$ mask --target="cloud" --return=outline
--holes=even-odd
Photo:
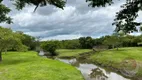
[[[57,8],[53,6],[39,7],[35,13],[33,13],[35,6],[28,6],[22,10],[21,11],[17,11],[11,4],[10,2],[5,1],[4,4],[6,4],[10,7],[11,7],[13,11],[10,14],[13,19],[14,23],[15,24],[10,25],[2,24],[0,25],[7,26],[11,26],[12,29],[16,31],[21,31],[25,32],[25,33],[36,37],[40,36],[43,40],[56,39],[60,39],[58,40],[65,39],[73,39],[78,38],[81,36],[86,36],[99,37],[105,35],[112,34],[114,29],[115,29],[115,26],[112,26],[113,20],[115,17],[116,12],[118,12],[120,8],[120,4],[121,6],[124,2],[125,1],[116,2],[118,3],[114,4],[111,6],[100,8],[94,8],[88,7],[88,3],[84,2],[86,1],[78,0],[68,0],[66,7],[65,6],[64,10]]]
[[[46,38],[41,39],[44,41],[47,40],[63,40],[68,39],[68,40],[72,39],[76,39],[81,37],[83,36],[79,34],[77,35],[59,35]]]

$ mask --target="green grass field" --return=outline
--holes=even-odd
[[[129,59],[133,59],[137,62],[137,66],[139,66],[139,67],[138,71],[137,76],[142,76],[142,47],[131,47],[129,48],[121,48],[117,51],[118,50],[109,50],[103,51],[93,54],[90,58],[90,60],[96,63],[97,63],[107,66],[111,66],[115,68],[121,69],[122,67],[121,63],[122,64],[124,60]]]
[[[31,51],[29,52],[8,52],[7,54],[3,54],[3,60],[4,61],[0,62],[0,80],[83,80],[83,78],[80,72],[75,68],[70,65],[66,64],[56,60],[53,60],[45,58],[39,57],[36,52]]]
[[[58,49],[57,51],[59,55],[58,56],[58,57],[63,58],[68,58],[77,57],[79,54],[92,51],[91,49]]]

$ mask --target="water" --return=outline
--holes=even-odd
[[[45,52],[44,54],[44,51],[40,51],[39,54],[40,56],[44,56]]]
[[[94,64],[88,63],[82,63],[82,61],[78,61],[78,60],[74,58],[75,59],[62,59],[56,58],[56,59],[65,63],[70,64],[74,66],[79,70],[80,70],[85,80],[130,80],[132,79],[128,79],[114,72],[109,71],[104,69],[103,68],[98,66]],[[42,51],[40,51],[39,55],[43,56],[45,53]]]
[[[68,64],[70,64],[74,66],[79,70],[80,70],[85,79],[86,80],[132,80],[130,79],[124,78],[124,77],[114,72],[108,71],[96,65],[87,63],[81,63],[75,59],[56,59],[59,60]]]

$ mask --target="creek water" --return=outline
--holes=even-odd
[[[44,56],[45,52],[44,51],[40,51],[38,55],[40,56]]]
[[[74,66],[79,70],[80,70],[85,80],[130,80],[132,79],[128,79],[114,72],[113,72],[106,70],[105,69],[94,64],[86,63],[82,63],[81,61],[81,64],[78,60],[77,62],[77,59],[60,59],[58,58],[56,59],[65,63],[70,64]]]
[[[127,78],[126,78],[122,76],[117,73],[107,70],[94,64],[82,62],[82,61],[75,59],[77,58],[71,59],[63,59],[57,58],[55,59],[71,65],[76,67],[82,74],[85,80],[132,80]],[[39,55],[42,56],[44,56],[44,52],[42,51],[40,51]]]

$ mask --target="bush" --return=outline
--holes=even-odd
[[[49,43],[45,43],[41,45],[42,49],[45,51],[49,52],[51,56],[56,56],[58,54],[56,53],[57,45],[55,43],[51,42]]]

